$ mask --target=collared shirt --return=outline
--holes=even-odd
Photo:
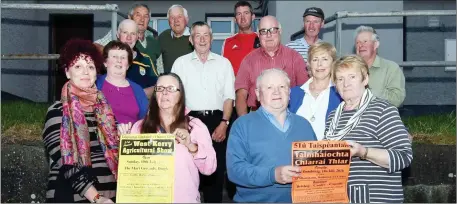
[[[255,48],[254,47],[255,40],[257,37],[257,33],[244,34],[242,33],[238,33],[233,36],[230,37],[225,40],[224,41],[222,48],[221,55],[227,58],[231,63],[233,67],[235,76],[236,76],[239,69],[239,67],[242,61],[252,50],[257,49]]]
[[[105,36],[95,41],[94,43],[101,44],[99,45],[105,46],[114,39],[112,39],[112,34],[111,29]]]
[[[281,45],[273,58],[267,54],[263,48],[255,49],[248,54],[241,63],[235,82],[235,90],[244,89],[248,91],[248,96],[247,103],[249,107],[258,107],[255,92],[256,80],[263,70],[274,68],[278,68],[286,72],[290,80],[290,87],[304,84],[308,79],[308,74],[306,70],[306,65],[299,53],[294,50],[283,45]]]
[[[183,33],[183,36],[190,36],[190,31],[189,27],[186,27]],[[171,31],[171,37],[174,38],[175,34],[172,29]]]
[[[323,91],[319,94],[317,98],[313,97],[309,88],[310,84],[313,80],[311,77],[305,84],[299,87],[304,90],[305,94],[302,105],[298,109],[296,114],[301,116],[308,120],[312,127],[315,133],[318,140],[322,140],[324,137],[327,110],[329,101],[330,87],[333,86],[331,80],[328,87]]]
[[[145,49],[147,46],[147,36],[145,36],[142,42],[138,37],[138,40],[137,40]]]
[[[205,63],[198,58],[197,53],[194,51],[176,59],[171,71],[177,74],[182,79],[186,94],[186,105],[191,111],[210,110],[219,110],[223,111],[223,106],[226,99],[235,100],[234,81],[235,79],[232,67],[228,59],[214,53],[210,52]]]
[[[368,83],[369,87],[372,91],[373,95],[382,99],[386,100],[398,108],[402,104],[404,100],[406,95],[405,86],[405,78],[402,70],[399,65],[392,61],[376,56],[375,60],[369,70],[369,81]]]
[[[295,50],[302,56],[306,63],[308,59],[308,51],[310,46],[304,38],[300,38],[290,42],[289,43],[285,45]],[[316,43],[321,41],[321,39],[318,39],[316,42]]]
[[[278,129],[283,132],[285,132],[289,129],[290,125],[290,114],[291,114],[288,109],[284,110],[286,111],[286,117],[284,123],[284,125],[281,125],[277,119],[276,119],[274,115],[270,113],[261,106],[260,107],[258,110],[258,111],[262,112],[265,117]]]

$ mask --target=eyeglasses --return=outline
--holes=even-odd
[[[279,28],[277,27],[271,27],[273,28],[265,29],[260,29],[259,31],[260,35],[267,35],[267,33],[273,34],[277,34],[279,30]]]
[[[174,86],[170,86],[166,87],[162,86],[155,86],[154,89],[156,92],[162,92],[166,90],[167,90],[167,92],[173,93],[179,91],[180,91],[180,89]]]

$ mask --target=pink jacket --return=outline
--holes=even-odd
[[[217,165],[215,149],[213,148],[210,134],[205,124],[204,124],[197,118],[190,117],[190,126],[192,127],[192,131],[190,132],[191,142],[198,144],[198,153],[193,157],[186,147],[181,144],[175,144],[175,169],[174,192],[174,198],[173,203],[200,203],[199,182],[199,172],[205,175],[210,175],[215,172]],[[139,134],[143,120],[139,120],[131,127],[131,134]]]

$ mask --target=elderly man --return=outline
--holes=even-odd
[[[157,67],[157,61],[161,53],[159,42],[152,36],[146,36],[145,33],[147,29],[150,18],[150,8],[145,4],[141,4],[137,3],[132,5],[128,17],[128,19],[135,21],[138,26],[138,40],[135,46],[138,50],[144,54],[148,55],[152,59],[154,67]],[[112,35],[110,30],[104,37],[94,42],[98,47],[99,49],[103,50],[103,47],[107,45],[112,39]]]
[[[295,50],[301,54],[306,63],[307,62],[308,54],[308,50],[310,46],[320,41],[319,36],[320,31],[323,27],[325,23],[324,22],[324,12],[319,8],[315,7],[311,7],[306,9],[303,15],[304,27],[304,37],[288,43],[287,46]]]
[[[190,34],[189,29],[187,26],[189,19],[187,10],[183,6],[179,5],[172,5],[168,10],[167,15],[168,21],[171,29],[167,29],[160,34],[158,38],[160,43],[163,63],[163,72],[170,72],[174,62],[179,57],[187,54],[193,52],[193,46],[189,42],[189,36]]]
[[[309,122],[305,119],[288,111],[287,107],[289,102],[290,90],[290,81],[286,73],[280,69],[269,69],[262,72],[257,78],[255,92],[259,100],[261,105],[258,111],[252,112],[237,119],[234,123],[230,132],[227,150],[227,171],[229,179],[237,185],[237,191],[233,201],[245,203],[249,202],[288,203],[292,202],[291,197],[291,188],[290,184],[293,176],[297,176],[300,171],[299,167],[295,166],[291,166],[291,153],[292,143],[298,141],[316,141],[316,136]]]
[[[185,90],[186,106],[191,110],[189,115],[198,118],[207,126],[210,133],[212,134],[213,146],[216,152],[217,162],[217,168],[215,173],[210,176],[201,176],[202,180],[202,187],[204,202],[215,203],[222,202],[222,193],[225,175],[225,171],[226,133],[233,107],[233,100],[235,99],[234,82],[235,78],[231,64],[227,59],[210,51],[211,45],[213,39],[211,30],[208,24],[200,21],[193,24],[191,28],[191,36],[190,41],[196,50],[178,58],[173,65],[172,71],[181,77]]]
[[[361,26],[355,30],[355,46],[357,55],[361,56],[368,65],[370,75],[369,86],[375,96],[386,100],[398,108],[402,104],[405,98],[405,78],[401,68],[395,62],[382,58],[376,54],[380,44],[378,35],[373,27]]]
[[[274,16],[265,16],[260,21],[258,27],[258,31],[261,47],[254,50],[245,57],[241,63],[240,68],[235,81],[236,99],[236,110],[239,117],[248,113],[248,106],[251,111],[258,109],[258,105],[256,101],[255,88],[255,80],[263,70],[271,68],[279,68],[285,71],[290,76],[291,86],[303,85],[308,79],[308,75],[305,62],[298,52],[281,44],[281,26]]]
[[[129,45],[133,52],[133,63],[129,68],[127,72],[127,78],[128,78],[141,86],[144,90],[149,99],[152,95],[158,76],[158,74],[156,69],[153,65],[152,59],[147,55],[140,52],[134,48],[138,38],[138,27],[134,20],[126,19],[119,24],[118,30],[117,37],[120,41]]]
[[[236,76],[240,65],[245,56],[255,49],[259,47],[259,40],[257,34],[253,31],[252,27],[252,23],[255,18],[252,6],[249,2],[245,1],[239,1],[234,5],[235,19],[236,23],[239,29],[238,33],[228,38],[224,41],[221,54],[228,59],[229,59],[233,67],[235,76]]]

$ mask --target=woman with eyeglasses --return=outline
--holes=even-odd
[[[178,75],[171,73],[159,75],[159,77],[150,101],[149,110],[144,120],[139,121],[134,124],[131,130],[132,134],[149,133],[170,133],[176,135],[175,156],[175,169],[174,192],[174,198],[173,203],[200,203],[199,182],[199,173],[206,175],[210,175],[215,172],[217,164],[215,151],[212,145],[211,136],[207,128],[199,119],[188,116],[189,110],[185,106],[185,94],[182,82]]]
[[[102,91],[113,110],[116,120],[119,125],[120,134],[128,133],[132,124],[141,119],[146,115],[149,101],[142,87],[136,83],[125,77],[128,69],[132,63],[133,59],[133,55],[132,51],[128,45],[119,41],[112,41],[103,48],[104,65],[106,68],[107,74],[99,76],[97,78],[96,84],[98,89]]]

